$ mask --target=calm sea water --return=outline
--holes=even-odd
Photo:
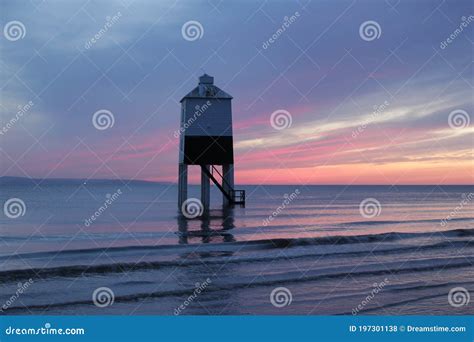
[[[243,186],[247,193],[247,208],[221,209],[222,197],[214,186],[211,196],[213,200],[210,216],[184,220],[178,213],[176,186],[150,183],[47,181],[38,185],[19,182],[2,182],[0,196],[3,203],[12,198],[20,198],[25,204],[24,216],[9,219],[4,212],[0,219],[0,306],[8,304],[1,314],[214,314],[473,314],[473,303],[458,306],[450,304],[449,291],[457,287],[474,290],[473,252],[474,214],[472,197],[474,186]],[[111,305],[99,307],[92,301],[94,290],[107,286],[115,299]],[[198,197],[199,187],[189,186],[189,197]],[[31,284],[17,297],[17,288],[31,279]]]

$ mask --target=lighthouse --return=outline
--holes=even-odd
[[[222,193],[224,206],[245,205],[245,190],[234,190],[234,163],[232,117],[232,96],[214,85],[214,78],[204,73],[199,79],[199,85],[181,99],[180,140],[179,158],[178,205],[180,210],[187,199],[188,165],[199,165],[201,174],[201,200],[204,212],[209,211],[210,199],[210,182],[212,181]]]

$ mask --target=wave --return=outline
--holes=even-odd
[[[304,249],[292,254],[287,248],[300,247],[333,244],[337,246],[345,243],[350,244],[370,243],[384,241],[391,241],[411,237],[427,235],[427,233],[386,233],[384,234],[334,238],[310,238],[266,240],[208,245],[201,245],[197,252],[194,245],[160,246],[153,247],[147,246],[139,246],[121,247],[106,249],[74,250],[59,252],[31,253],[26,255],[32,257],[57,255],[60,253],[72,255],[76,254],[84,256],[84,253],[101,253],[115,251],[139,251],[143,252],[169,249],[183,252],[180,258],[175,260],[131,262],[120,262],[92,265],[84,265],[80,264],[54,267],[19,269],[0,271],[0,281],[11,281],[39,276],[44,277],[72,277],[90,274],[102,274],[164,269],[168,267],[186,267],[194,265],[210,264],[249,263],[274,261],[280,259],[290,259],[312,258],[324,255],[327,258],[332,258],[364,255],[369,252],[374,255],[383,255],[425,251],[441,249],[466,248],[474,246],[474,240],[450,240],[421,245],[394,245],[378,250],[370,245],[366,248],[361,250],[350,250],[341,251],[337,249],[332,252],[325,250]],[[237,256],[232,252],[247,250],[286,249],[284,254],[261,256],[256,255],[244,256]],[[445,232],[439,232],[440,235],[454,237],[469,237],[474,235],[474,230],[457,229]],[[199,255],[197,259],[186,259],[188,256]],[[17,256],[25,260],[25,255]],[[430,237],[437,233],[431,233]]]
[[[425,290],[446,289],[444,292],[421,296],[417,295],[416,298],[411,298],[407,300],[397,300],[396,302],[377,306],[370,308],[365,308],[359,313],[366,314],[372,312],[376,312],[403,305],[411,304],[422,301],[427,299],[431,299],[441,297],[445,297],[447,292],[452,288],[457,286],[461,286],[466,287],[474,284],[474,282],[465,282],[461,283],[457,282],[447,282],[445,283],[430,285],[425,284],[412,286],[392,286],[388,285],[383,288],[384,293],[394,293],[401,292],[405,295],[411,291]],[[352,311],[350,312],[342,312],[337,315],[353,315]],[[353,294],[349,296],[339,296],[336,298],[353,298]]]
[[[419,220],[402,220],[404,221],[396,220],[391,220],[369,221],[357,221],[341,223],[340,225],[383,225],[390,224],[413,223],[440,223],[442,219],[423,219]],[[474,220],[474,217],[464,217],[462,218],[450,218],[450,222],[456,222],[470,221]]]
[[[351,278],[355,278],[371,276],[375,276],[398,275],[410,273],[430,272],[438,270],[441,266],[444,269],[453,269],[468,268],[472,266],[474,258],[460,257],[455,258],[444,258],[436,261],[432,260],[420,260],[412,262],[405,268],[389,267],[394,265],[385,264],[377,270],[376,268],[380,264],[368,264],[356,272],[350,271]],[[336,267],[329,268],[306,272],[305,277],[301,277],[301,272],[288,273],[281,277],[278,275],[274,276],[262,277],[257,280],[253,277],[252,287],[273,286],[277,286],[281,284],[292,284],[317,281],[331,279],[345,279],[348,275],[347,269],[340,269]],[[115,303],[124,303],[138,301],[147,299],[174,296],[186,296],[193,292],[196,288],[185,288],[185,289],[148,292],[141,292],[125,295],[116,295],[114,299]],[[82,305],[91,305],[92,301],[88,299],[65,302],[33,305],[28,305],[28,307],[15,306],[8,309],[8,313],[16,313],[27,310],[47,310]],[[218,293],[222,291],[231,291],[241,289],[245,289],[249,287],[249,281],[243,281],[230,284],[209,285],[205,291],[211,293],[213,292]],[[404,263],[401,265],[408,265]]]
[[[284,248],[297,246],[318,245],[337,245],[395,241],[426,236],[427,237],[439,236],[446,237],[465,237],[474,236],[474,229],[463,228],[453,230],[420,232],[413,233],[393,232],[376,234],[332,236],[324,237],[300,238],[281,238],[231,242],[201,245],[199,250],[221,250],[225,249],[231,251],[235,250],[250,249]],[[143,251],[174,250],[178,251],[187,249],[194,250],[197,246],[184,245],[145,245],[133,246],[105,247],[42,252],[22,253],[12,255],[0,256],[0,260],[20,259],[31,258],[77,254],[81,255],[133,251]],[[214,231],[209,234],[215,234],[218,232]],[[226,230],[222,233],[228,233]]]

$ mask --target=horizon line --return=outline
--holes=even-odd
[[[159,184],[178,185],[178,182],[166,181],[158,181],[138,179],[125,179],[127,178],[120,179],[98,178],[69,178],[65,177],[45,178],[24,177],[18,176],[0,176],[0,180],[7,178],[20,180],[41,181],[53,180],[58,181],[77,181],[86,182],[90,181],[95,182],[99,181],[118,182],[128,183],[135,182],[139,182]],[[391,187],[398,186],[474,186],[474,184],[435,184],[431,183],[423,184],[388,184],[384,183],[374,184],[352,184],[318,183],[305,184],[289,183],[268,184],[254,183],[239,183],[238,186],[313,186],[393,186]],[[189,183],[189,185],[198,186],[201,184],[199,183]]]

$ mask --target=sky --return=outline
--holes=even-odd
[[[471,0],[422,0],[252,1],[130,1],[23,1],[3,0],[0,6],[1,32],[0,175],[39,178],[131,179],[173,182],[177,181],[179,140],[174,136],[179,127],[180,99],[197,85],[198,77],[204,73],[212,75],[216,85],[233,96],[233,123],[236,184],[472,184],[474,180],[473,145],[473,72],[474,10]],[[199,168],[191,167],[191,182],[199,181]],[[98,115],[112,120],[97,123]]]

